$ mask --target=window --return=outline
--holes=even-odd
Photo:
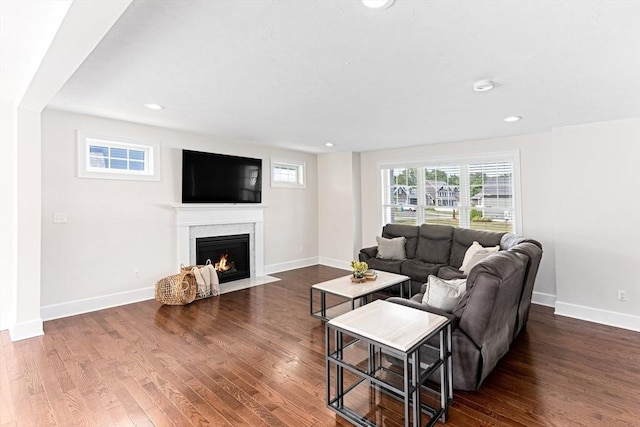
[[[428,161],[410,165],[385,165],[381,166],[382,188],[382,215],[383,223],[411,224],[416,225],[424,223],[451,225],[457,227],[491,231],[518,232],[520,227],[518,152],[479,156],[475,158],[453,159],[443,159],[436,161]]]
[[[286,160],[279,160],[271,158],[271,187],[306,188],[305,171],[306,162],[301,162]]]
[[[122,138],[105,137],[78,131],[78,176],[84,178],[120,179],[135,180],[159,180],[159,143],[134,141]]]

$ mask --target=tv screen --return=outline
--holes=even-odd
[[[182,163],[182,203],[261,203],[262,178],[262,159],[257,159],[202,152],[183,150]]]

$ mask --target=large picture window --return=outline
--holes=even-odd
[[[418,225],[423,223],[451,225],[457,227],[491,231],[520,232],[518,153],[501,153],[474,158],[456,159],[444,159],[404,165],[398,164],[381,166],[382,208],[383,223],[409,224]]]

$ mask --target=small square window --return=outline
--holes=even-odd
[[[275,159],[271,158],[271,183],[272,187],[306,188],[306,179],[305,175],[306,171],[306,166],[305,162]]]
[[[154,142],[146,142],[134,141],[126,139],[100,136],[78,131],[78,177],[85,178],[120,179],[135,180],[159,180],[159,144]]]

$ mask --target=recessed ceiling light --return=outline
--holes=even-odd
[[[385,9],[391,6],[394,2],[394,0],[362,0],[362,3],[368,8],[380,10]]]
[[[494,83],[490,80],[480,80],[476,82],[475,82],[473,87],[474,91],[481,92],[488,91],[494,88]]]
[[[504,122],[516,122],[522,119],[522,117],[520,116],[508,116],[503,119]]]
[[[326,144],[325,142],[325,146],[329,147],[333,147],[335,145],[331,142],[327,142]]]
[[[145,103],[144,106],[149,109],[156,110],[163,110],[165,107],[161,105],[153,103]]]

